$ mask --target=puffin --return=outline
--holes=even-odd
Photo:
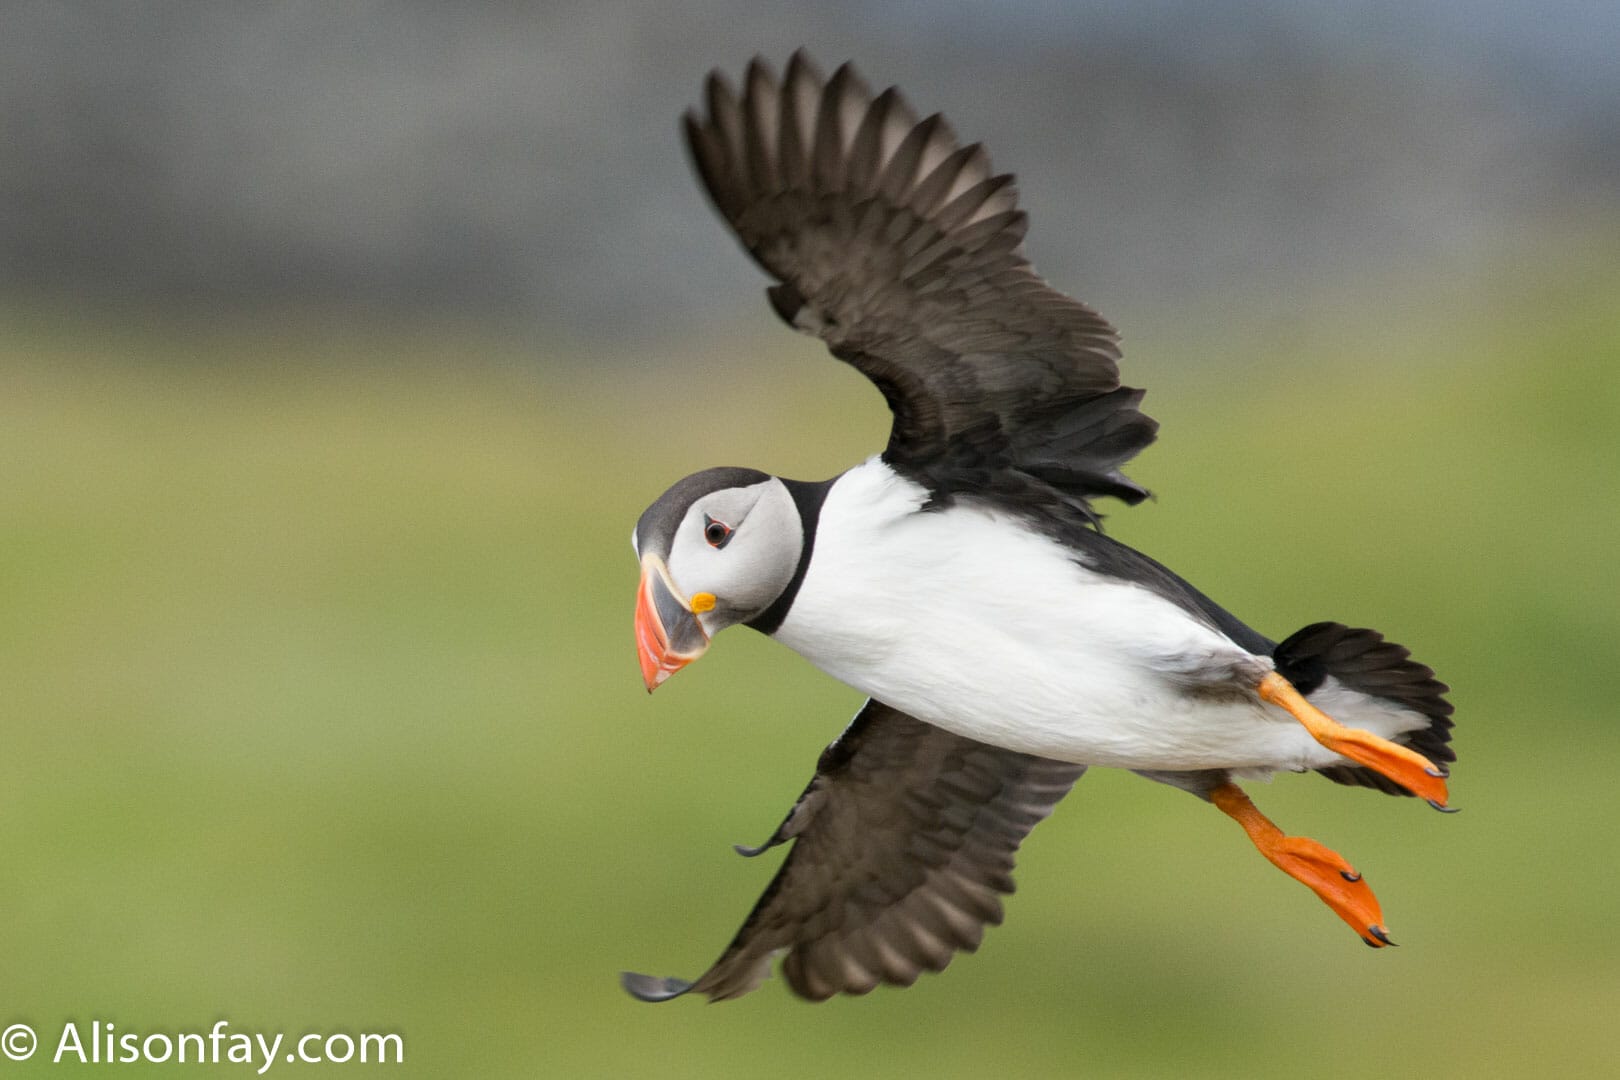
[[[684,115],[685,144],[711,204],[770,279],[766,295],[776,315],[870,379],[894,414],[886,447],[831,479],[803,482],[744,467],[711,468],[676,481],[639,516],[632,537],[641,572],[633,620],[641,673],[649,693],[701,656],[719,632],[740,625],[772,637],[869,699],[818,760],[814,776],[773,833],[743,856],[792,845],[775,876],[718,960],[695,980],[623,972],[620,983],[635,998],[661,1002],[695,991],[716,1002],[754,991],[779,964],[791,992],[813,1001],[911,983],[980,945],[986,927],[1000,923],[1017,848],[1091,766],[1120,768],[1188,792],[1234,820],[1263,857],[1310,889],[1370,947],[1393,945],[1374,891],[1343,856],[1314,840],[1287,834],[1258,809],[1238,782],[1291,770],[1447,807],[1452,707],[1433,671],[1376,631],[1325,620],[1273,641],[1166,567],[1103,532],[1097,500],[1137,504],[1150,494],[1121,469],[1156,437],[1157,423],[1139,409],[1144,391],[1120,384],[1118,334],[1098,312],[1047,285],[1022,252],[1027,221],[1010,174],[996,174],[981,144],[961,144],[940,114],[920,118],[895,87],[876,94],[848,63],[827,77],[801,49],[780,73],[757,57],[735,87],[720,70],[707,77],[703,106]]]

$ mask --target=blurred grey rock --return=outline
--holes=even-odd
[[[45,1],[0,3],[0,296],[58,295],[216,310],[317,304],[374,313],[468,313],[567,340],[645,336],[760,305],[757,275],[714,221],[689,177],[675,122],[713,65],[735,72],[757,51],[779,61],[802,42],[827,66],[852,58],[873,83],[898,83],[923,111],[944,110],[965,137],[987,141],[998,168],[1017,171],[1032,218],[1031,255],[1049,278],[1105,307],[1134,294],[1199,297],[1239,287],[1262,294],[1392,264],[1467,265],[1539,215],[1563,205],[1620,205],[1620,6],[1551,0],[1534,3],[1129,3],[1124,0],[859,4],[580,2],[451,5],[417,2],[107,5]]]

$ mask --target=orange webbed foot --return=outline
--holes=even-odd
[[[1301,837],[1281,836],[1273,847],[1256,845],[1273,864],[1308,887],[1361,936],[1369,946],[1378,947],[1395,944],[1388,936],[1378,900],[1370,887],[1342,856],[1314,840]]]
[[[1265,701],[1284,709],[1294,716],[1321,745],[1386,777],[1439,809],[1446,809],[1448,794],[1444,773],[1425,757],[1410,749],[1367,731],[1342,725],[1308,702],[1286,678],[1274,672],[1267,675],[1258,686],[1259,696]]]
[[[1358,872],[1338,853],[1311,839],[1286,835],[1257,809],[1242,790],[1233,784],[1224,784],[1210,792],[1211,801],[1222,811],[1242,825],[1257,849],[1274,865],[1307,886],[1360,936],[1365,943],[1375,948],[1396,944],[1389,938],[1377,898]]]

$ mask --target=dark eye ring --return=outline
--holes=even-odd
[[[704,518],[705,522],[703,533],[705,540],[714,548],[721,549],[730,541],[733,531],[730,526],[705,514]]]

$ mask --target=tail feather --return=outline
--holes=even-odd
[[[1446,776],[1456,756],[1450,744],[1453,707],[1444,696],[1450,688],[1436,678],[1432,669],[1411,659],[1409,651],[1371,629],[1353,628],[1332,621],[1308,625],[1281,642],[1273,652],[1278,671],[1307,697],[1330,676],[1351,690],[1388,700],[1428,717],[1429,725],[1401,735],[1394,740],[1427,757]],[[1364,786],[1399,795],[1412,794],[1376,772],[1362,766],[1340,765],[1316,770],[1336,783]]]

